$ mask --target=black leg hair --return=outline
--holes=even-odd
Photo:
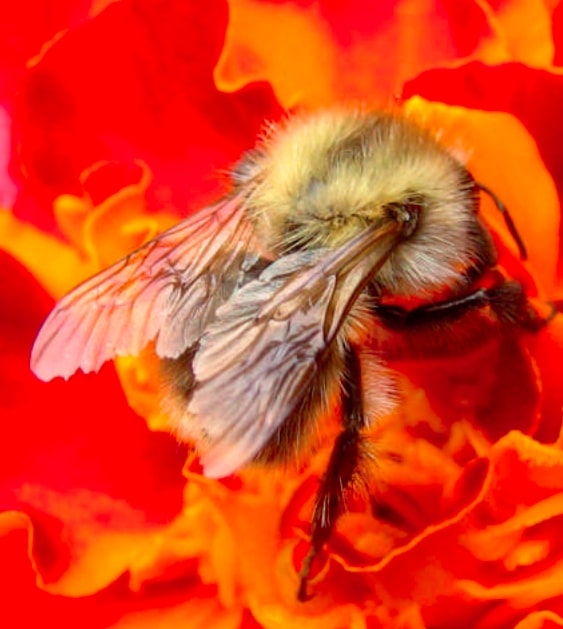
[[[300,574],[300,583],[298,593],[298,599],[303,602],[311,598],[307,592],[307,582],[312,563],[329,539],[338,519],[342,515],[345,505],[345,495],[360,479],[358,471],[361,460],[365,454],[362,434],[361,432],[365,426],[361,381],[361,368],[359,356],[353,348],[347,348],[345,358],[345,376],[343,381],[342,414],[343,429],[334,443],[329,462],[316,496],[311,523],[311,534],[310,549],[304,561]]]
[[[361,379],[361,365],[357,351],[351,347],[346,350],[344,361],[344,374],[342,400],[342,418],[343,428],[335,441],[326,470],[316,496],[311,523],[311,536],[310,549],[302,565],[298,595],[300,601],[308,601],[307,583],[312,564],[330,538],[336,523],[344,511],[346,494],[362,480],[360,472],[362,462],[368,454],[362,432],[366,425],[363,406]],[[480,288],[467,295],[426,305],[410,310],[395,306],[376,305],[376,314],[381,323],[390,329],[407,331],[416,330],[423,333],[436,326],[440,328],[441,335],[445,333],[444,324],[454,323],[472,311],[478,311],[488,307],[498,322],[504,325],[536,331],[552,318],[543,319],[531,308],[519,282],[506,282],[490,288]],[[451,329],[455,335],[455,326]]]
[[[422,306],[409,310],[396,306],[387,306],[379,304],[375,308],[378,319],[387,328],[398,330],[420,328],[454,322],[471,311],[476,311],[488,307],[499,323],[507,324],[531,331],[536,331],[549,322],[556,311],[545,319],[541,318],[529,304],[521,285],[514,281],[509,281],[487,289],[480,288],[467,295]]]

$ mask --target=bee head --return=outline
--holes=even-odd
[[[478,217],[478,189],[465,167],[427,132],[403,117],[387,113],[339,112],[320,113],[307,118],[293,117],[280,127],[272,128],[261,144],[244,158],[235,170],[234,182],[245,194],[248,213],[263,244],[278,254],[302,249],[339,247],[375,222],[394,220],[401,213],[411,216],[399,242],[374,279],[381,290],[400,295],[431,294],[446,286],[457,288],[494,262],[495,255],[490,236]]]

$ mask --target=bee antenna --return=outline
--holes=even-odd
[[[507,208],[505,205],[493,191],[481,183],[475,182],[478,189],[479,189],[488,195],[495,204],[498,210],[502,213],[506,226],[515,242],[518,248],[520,257],[525,261],[527,258],[527,252],[526,247]]]

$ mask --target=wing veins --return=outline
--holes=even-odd
[[[237,196],[207,209],[163,233],[92,278],[88,279],[63,298],[48,317],[36,340],[32,353],[32,368],[43,380],[59,375],[67,377],[80,367],[85,371],[96,369],[106,360],[116,355],[137,354],[147,342],[160,336],[164,323],[177,313],[187,317],[187,327],[177,326],[171,342],[184,343],[201,333],[216,309],[232,293],[245,258],[241,253],[254,244],[252,226],[245,220],[242,197]],[[183,346],[170,349],[170,342],[166,350],[176,356],[184,350]],[[220,290],[224,281],[228,291]]]
[[[214,477],[226,476],[257,455],[274,432],[295,410],[318,373],[357,298],[400,240],[403,225],[396,220],[372,226],[337,249],[295,252],[276,260],[255,280],[246,285],[217,311],[217,319],[203,338],[193,365],[197,383],[188,407],[190,416],[203,423],[203,429],[208,439],[208,448],[201,457],[206,475]]]

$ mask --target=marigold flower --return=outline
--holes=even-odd
[[[284,109],[359,102],[385,107],[399,98],[406,110],[440,133],[444,142],[466,155],[470,171],[506,203],[529,249],[529,260],[523,263],[493,203],[483,199],[483,213],[492,230],[503,273],[521,282],[540,312],[549,314],[548,300],[562,299],[559,201],[563,190],[560,113],[563,102],[561,63],[563,4],[528,0],[392,1],[267,0],[48,2],[36,1],[0,9],[0,127],[10,138],[0,142],[0,273],[3,287],[0,314],[0,625],[8,627],[196,627],[411,628],[531,629],[563,626],[563,557],[560,530],[563,519],[562,405],[563,317],[558,315],[536,334],[523,334],[518,342],[492,337],[450,355],[396,360],[404,403],[373,435],[380,456],[369,496],[354,497],[311,578],[315,597],[303,604],[296,599],[299,568],[308,548],[312,500],[330,449],[330,442],[300,470],[246,470],[221,481],[205,479],[193,451],[170,438],[157,399],[154,358],[149,350],[141,356],[120,359],[95,374],[44,384],[29,373],[28,360],[34,336],[54,301],[73,286],[221,194],[226,186],[211,175],[229,168],[254,141],[264,120],[278,120]]]

